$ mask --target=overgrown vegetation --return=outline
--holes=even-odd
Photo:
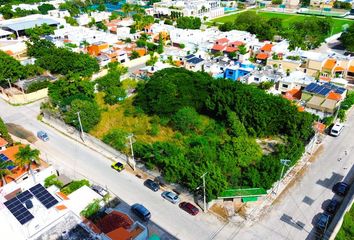
[[[46,188],[51,186],[54,185],[59,188],[59,189],[63,187],[63,183],[62,182],[58,180],[58,176],[54,174],[48,177],[44,180],[44,185]]]
[[[134,144],[135,154],[143,160],[147,166],[159,169],[168,181],[181,183],[193,191],[200,184],[199,177],[207,170],[208,198],[214,198],[222,190],[229,187],[263,187],[268,189],[278,177],[280,169],[279,159],[284,158],[291,159],[293,165],[297,161],[304,151],[304,146],[313,133],[311,128],[314,118],[311,114],[298,112],[297,108],[282,98],[270,95],[255,87],[227,80],[215,80],[205,73],[199,72],[192,72],[182,69],[165,69],[154,74],[145,85],[140,85],[134,103],[137,108],[142,108],[146,114],[158,116],[160,126],[169,126],[176,132],[173,137],[162,141],[149,142],[138,139]],[[256,138],[262,138],[280,135],[284,142],[275,146],[275,150],[272,154],[264,155],[260,147],[256,142]],[[292,121],[288,122],[288,116],[292,116]]]
[[[13,141],[8,131],[7,127],[1,118],[0,116],[0,137],[6,140],[9,144],[10,145],[14,144],[13,143]]]
[[[64,48],[58,48],[52,43],[46,40],[35,40],[31,43],[28,43],[28,55],[36,58],[36,65],[37,65],[49,71],[54,74],[59,74],[66,75],[70,73],[73,74],[77,74],[82,77],[89,77],[100,69],[96,59],[93,58],[86,54],[80,53],[76,53]]]
[[[346,113],[354,104],[354,91],[351,91],[350,93],[349,91],[346,97],[342,102],[340,106],[340,111],[339,109],[338,117],[342,122],[345,121],[346,117]]]
[[[94,215],[99,211],[101,207],[100,204],[100,200],[98,199],[94,199],[90,204],[85,207],[86,208],[79,213],[83,216],[83,217],[88,218]]]
[[[37,91],[48,87],[50,83],[50,81],[46,80],[42,81],[39,81],[31,83],[26,90],[26,93],[30,93],[35,92]]]
[[[350,210],[350,211],[345,214],[343,222],[341,228],[337,234],[335,240],[344,240],[351,239],[354,235],[354,206],[352,206]]]
[[[186,29],[200,29],[201,23],[201,21],[199,17],[180,17],[176,19],[177,26],[176,24],[177,28]]]
[[[84,186],[90,186],[90,185],[89,181],[84,179],[85,180],[79,180],[71,182],[70,184],[61,189],[61,192],[65,194],[66,195],[68,195],[75,191]]]
[[[346,31],[341,34],[340,38],[339,38],[342,43],[347,50],[351,52],[354,52],[354,24],[352,25],[350,25],[350,26]]]

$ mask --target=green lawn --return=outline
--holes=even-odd
[[[293,22],[299,20],[303,20],[308,18],[312,16],[305,15],[293,14],[274,13],[270,12],[260,12],[259,10],[258,14],[266,18],[267,19],[276,17],[282,19],[283,21],[284,26],[287,26]],[[342,26],[346,24],[350,24],[349,25],[354,23],[354,20],[335,18],[333,18],[334,23],[333,34],[335,34],[342,31]],[[211,21],[218,23],[223,23],[227,22],[234,21],[238,14],[238,13],[230,15],[214,19]],[[255,10],[251,10],[249,11],[253,11]]]

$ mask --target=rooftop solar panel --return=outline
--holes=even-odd
[[[318,85],[314,83],[311,83],[307,86],[305,87],[307,88],[303,89],[309,92],[312,92],[314,88],[316,88]]]
[[[315,87],[312,92],[317,94],[321,91],[322,91],[324,87],[318,85],[318,86]]]
[[[340,94],[344,93],[346,89],[344,88],[339,87],[339,88],[336,89],[335,92]]]
[[[8,157],[6,155],[2,154],[0,154],[0,159],[3,161],[7,161],[8,159]]]
[[[24,192],[23,192],[16,196],[19,201],[23,203],[29,199],[33,198],[33,194],[27,190]]]
[[[332,90],[328,88],[324,88],[318,93],[321,95],[327,96],[326,95]]]
[[[16,197],[4,203],[4,204],[14,216],[22,225],[34,218],[34,217],[24,206]]]
[[[38,184],[33,187],[29,189],[34,196],[48,209],[58,203],[58,200],[53,197],[41,184]]]

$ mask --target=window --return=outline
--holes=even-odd
[[[284,88],[288,88],[288,85],[286,84],[282,84],[283,89]]]

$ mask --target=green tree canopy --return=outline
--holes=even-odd
[[[76,99],[71,102],[71,103],[68,111],[64,113],[64,118],[65,122],[72,125],[78,129],[80,129],[80,125],[78,119],[78,112],[80,113],[80,117],[83,129],[86,132],[90,131],[100,120],[101,116],[101,113],[99,107],[96,102],[84,100]]]
[[[346,31],[341,34],[340,38],[339,38],[342,43],[347,50],[351,52],[354,52],[354,24],[352,24]]]

